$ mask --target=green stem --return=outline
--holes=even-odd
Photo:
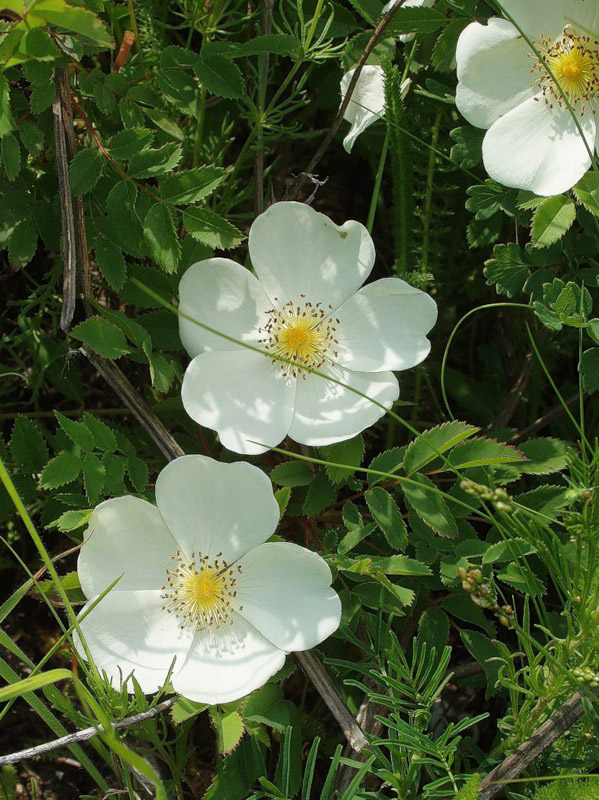
[[[366,226],[369,233],[372,233],[373,226],[377,208],[382,180],[388,151],[389,141],[389,130],[387,129],[381,152],[370,204]]]

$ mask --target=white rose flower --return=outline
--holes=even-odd
[[[344,149],[350,154],[358,136],[371,125],[383,116],[385,111],[384,74],[382,67],[375,65],[367,65],[362,69],[343,118],[350,122],[351,127],[343,142]],[[341,101],[345,98],[350,82],[355,72],[354,68],[343,75],[341,82]]]
[[[209,332],[180,316],[180,336],[192,359],[186,371],[181,392],[186,413],[202,425],[218,431],[223,446],[240,453],[259,454],[276,445],[286,436],[306,445],[325,445],[351,438],[380,418],[399,396],[398,381],[390,370],[405,370],[423,361],[431,347],[426,335],[436,321],[437,309],[433,298],[397,278],[384,278],[360,289],[375,261],[374,243],[365,227],[354,220],[337,227],[329,218],[300,202],[277,202],[254,221],[249,234],[249,252],[256,275],[227,258],[211,258],[189,267],[180,284],[180,310],[189,317],[263,351],[250,350]],[[263,352],[296,361],[346,384],[377,401],[382,407],[338,384],[267,356]]]
[[[583,136],[552,78],[513,24],[501,18],[491,18],[486,25],[471,23],[460,35],[456,54],[458,83],[456,101],[458,109],[471,124],[487,130],[483,144],[484,166],[491,177],[506,186],[529,190],[543,196],[561,193],[571,188],[591,166],[591,154],[596,148],[599,87],[599,4],[594,0],[503,0],[503,6],[531,40],[561,86],[570,103]]]
[[[407,0],[402,4],[402,8],[417,7],[432,7],[434,0]],[[398,37],[400,42],[407,43],[413,40],[415,36],[414,32],[409,34],[403,34]],[[382,8],[381,15],[386,14],[397,1],[398,0],[391,0]]]
[[[105,501],[94,509],[79,556],[78,572],[83,592],[92,602],[120,575],[124,576],[80,624],[95,663],[117,686],[132,673],[145,693],[153,693],[164,683],[170,666],[176,656],[171,682],[175,690],[191,700],[213,704],[233,701],[261,686],[282,667],[287,652],[310,649],[338,629],[341,610],[340,600],[331,586],[331,570],[319,555],[293,543],[266,543],[278,524],[279,511],[268,476],[249,463],[220,463],[204,456],[192,455],[176,459],[164,468],[156,480],[156,506],[131,495]],[[80,641],[76,638],[77,650],[85,658]]]

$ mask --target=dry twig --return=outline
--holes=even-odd
[[[67,127],[65,123],[65,115],[66,99],[69,95],[69,81],[68,68],[64,67],[56,70],[55,80],[56,86],[56,95],[52,105],[55,146],[55,159],[61,209],[62,236],[64,269],[63,282],[63,304],[60,321],[61,328],[66,332],[70,329],[75,310],[76,298],[76,242],[74,222],[73,206],[69,178],[69,157],[67,141]]]
[[[504,789],[504,784],[518,777],[558,739],[581,718],[584,712],[582,692],[576,692],[568,701],[542,724],[533,735],[512,754],[490,772],[480,786],[479,791],[479,800],[491,800]]]
[[[43,744],[0,757],[0,767],[39,756],[68,745],[88,740],[98,734],[98,728],[92,726]],[[121,729],[139,723],[156,716],[171,707],[175,702],[177,698],[171,698],[146,711],[135,714],[116,722],[112,723],[113,729]],[[101,725],[100,731],[104,730]]]

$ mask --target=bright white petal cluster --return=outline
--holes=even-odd
[[[399,396],[398,382],[391,370],[405,370],[423,361],[431,347],[426,335],[436,321],[437,306],[430,296],[397,278],[386,278],[359,289],[372,270],[375,258],[373,241],[364,226],[352,220],[338,227],[330,219],[302,203],[279,202],[255,219],[249,234],[249,252],[256,276],[229,259],[213,258],[195,264],[184,274],[180,286],[180,310],[191,318],[261,350],[253,351],[209,332],[180,315],[180,336],[192,360],[186,371],[182,389],[183,406],[195,421],[218,432],[223,446],[240,453],[259,454],[276,445],[287,435],[305,445],[325,445],[351,438],[380,418]],[[314,374],[263,354],[283,357],[321,372],[356,389],[361,395]],[[378,406],[362,395],[373,398],[383,407]]]
[[[402,4],[402,8],[417,7],[432,7],[434,3],[434,0],[407,0]],[[414,32],[409,34],[403,34],[398,37],[399,41],[406,43],[412,41],[415,36]],[[397,0],[390,0],[390,2],[386,3],[381,12],[382,15],[388,12]]]
[[[118,686],[133,674],[145,693],[153,693],[162,685],[175,658],[171,681],[176,691],[193,700],[213,704],[233,701],[258,688],[282,667],[287,652],[310,649],[337,630],[341,611],[340,600],[331,586],[331,572],[321,556],[293,543],[266,543],[278,524],[279,512],[270,482],[263,472],[248,463],[221,463],[196,454],[172,461],[159,475],[156,484],[156,506],[131,495],[105,501],[93,511],[79,556],[78,572],[83,592],[92,602],[120,575],[124,576],[80,624],[95,663]],[[79,640],[76,649],[85,657]]]
[[[344,149],[350,154],[357,137],[371,125],[383,116],[385,111],[384,74],[382,67],[375,65],[366,65],[362,70],[359,76],[350,101],[344,115],[344,119],[350,122],[350,129],[343,142]],[[355,69],[352,69],[343,75],[341,82],[341,100],[344,100]]]
[[[503,0],[503,6],[533,43],[564,91],[576,120],[544,65],[511,22],[498,18],[491,18],[486,25],[472,23],[461,33],[456,53],[458,82],[456,103],[463,116],[474,125],[488,130],[483,143],[484,164],[490,176],[504,185],[529,190],[544,197],[569,190],[591,166],[591,155],[597,146],[597,115],[599,111],[599,4],[594,0]]]

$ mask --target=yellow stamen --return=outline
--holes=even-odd
[[[167,581],[163,588],[162,598],[165,602],[163,608],[179,618],[183,627],[190,625],[200,630],[219,627],[233,621],[233,611],[242,609],[236,600],[237,592],[236,588],[237,576],[241,571],[241,566],[229,566],[220,553],[211,561],[205,556],[197,556],[193,552],[190,559],[179,551],[173,557],[177,568],[167,570]]]
[[[303,295],[299,305],[289,301],[280,308],[273,308],[268,313],[268,320],[261,330],[267,335],[260,341],[274,356],[302,364],[311,369],[318,369],[328,361],[332,361],[336,354],[334,347],[336,343],[334,322],[339,322],[330,317],[331,308],[327,311],[319,304],[314,305],[304,300]],[[297,377],[299,369],[282,361],[279,361],[283,373],[288,377]],[[306,377],[306,373],[302,371],[302,376]]]

